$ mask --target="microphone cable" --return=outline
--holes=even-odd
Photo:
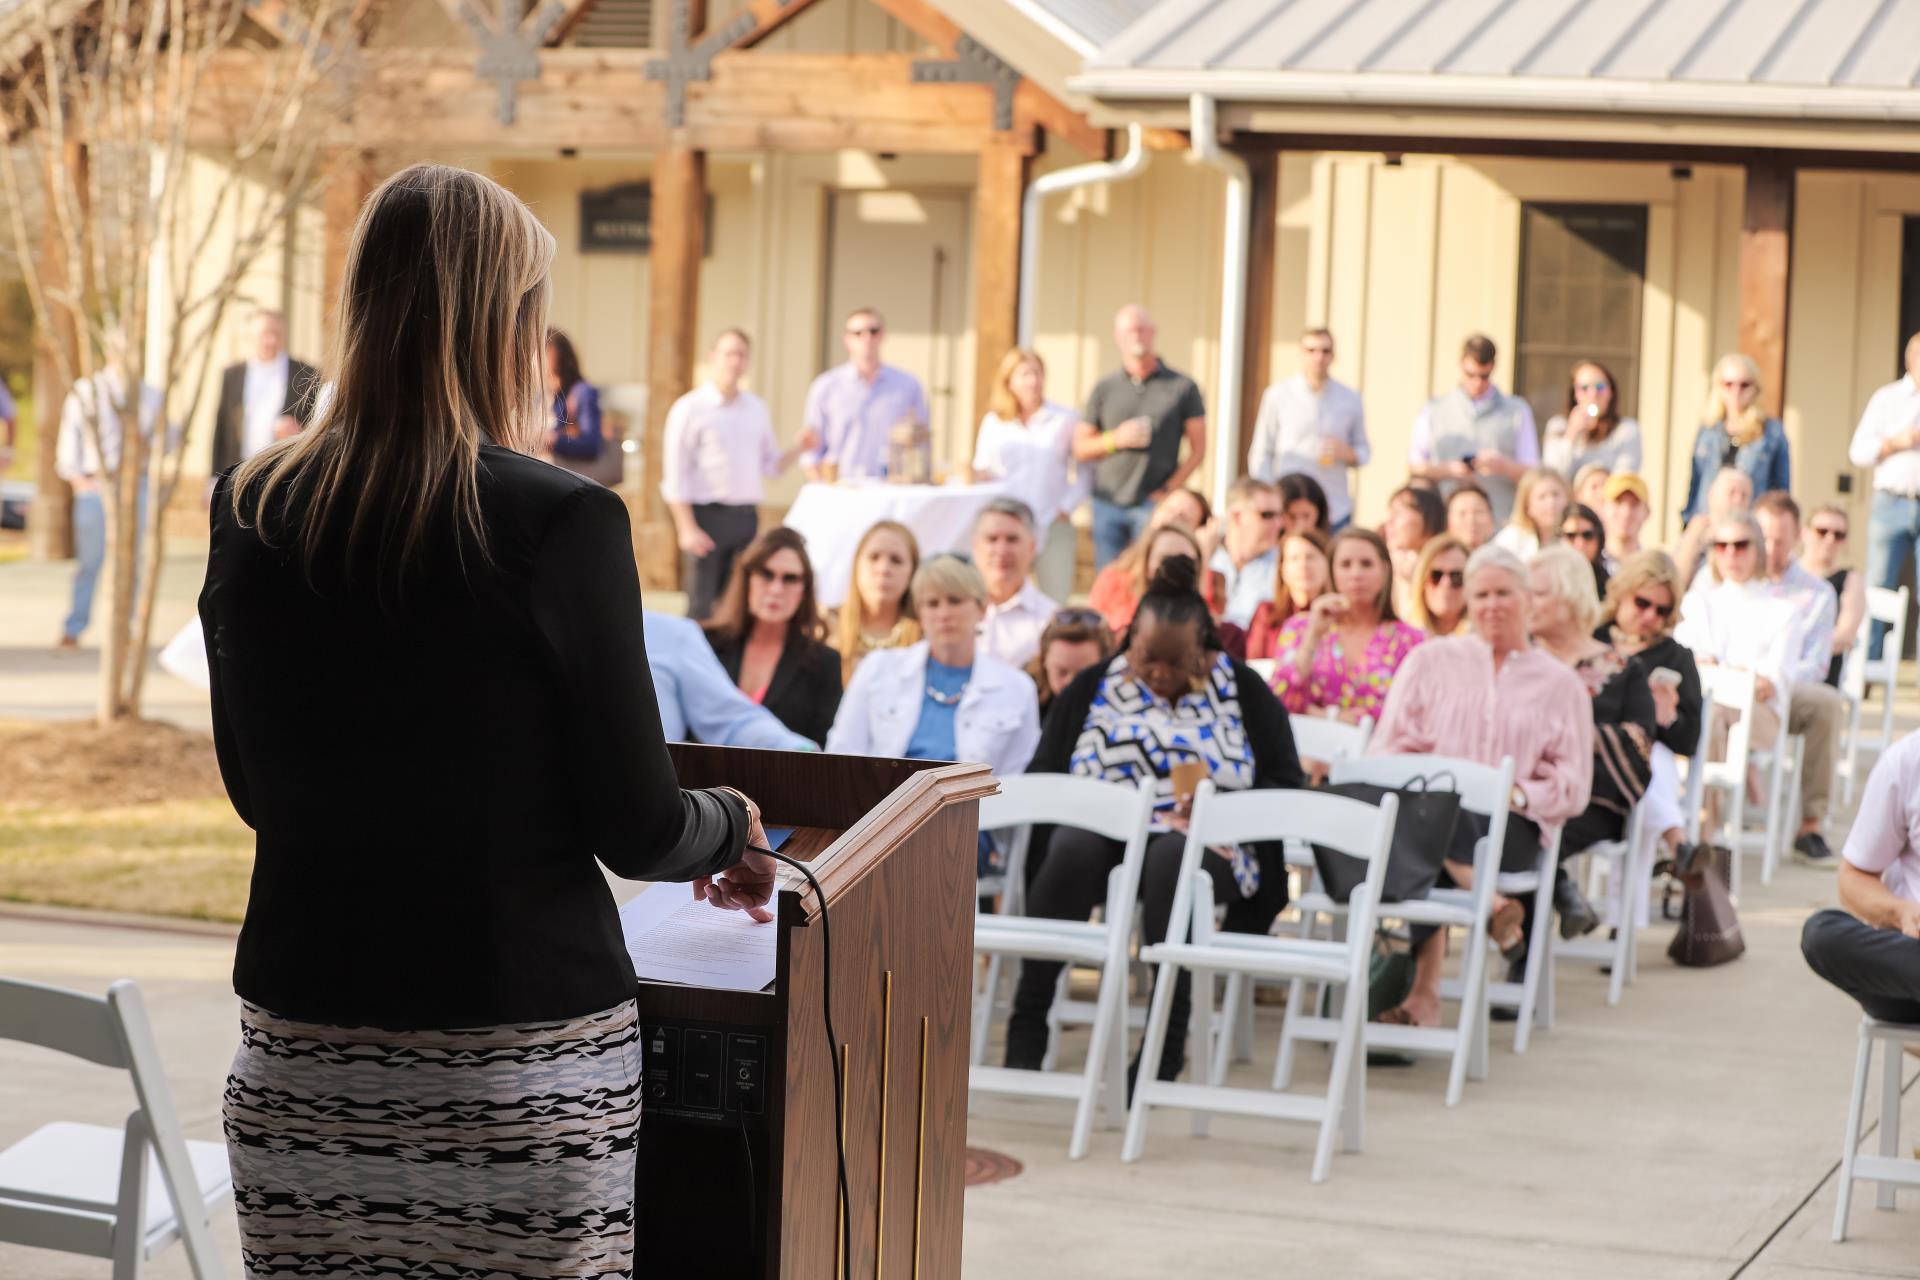
[[[831,948],[828,899],[810,867],[799,860],[765,847],[749,844],[748,850],[769,857],[797,870],[811,887],[819,903],[822,949],[822,999],[823,1021],[832,1072],[835,1125],[834,1133],[837,1157],[840,1223],[836,1225],[835,1245],[842,1272],[850,1260],[842,1247],[841,1224],[850,1229],[851,1221],[849,1185],[847,1169],[843,1104],[844,1083],[831,1010]]]

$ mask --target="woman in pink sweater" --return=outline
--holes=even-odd
[[[1374,755],[1425,754],[1455,756],[1497,766],[1503,756],[1512,756],[1516,770],[1502,870],[1530,870],[1543,840],[1587,806],[1591,781],[1593,720],[1590,699],[1580,679],[1563,663],[1531,646],[1528,627],[1528,573],[1515,555],[1491,544],[1475,552],[1467,564],[1467,610],[1474,634],[1429,640],[1409,653],[1394,679],[1367,752]],[[1383,1014],[1382,1021],[1437,1027],[1444,937],[1438,930],[1415,928],[1416,979],[1404,1004]],[[1492,933],[1503,951],[1524,946],[1520,904],[1495,895]],[[1442,877],[1461,887],[1471,886],[1472,867],[1449,860]]]

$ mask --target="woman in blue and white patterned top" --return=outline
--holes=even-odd
[[[1196,589],[1198,566],[1190,557],[1174,556],[1161,563],[1116,657],[1082,672],[1051,704],[1029,773],[1066,773],[1133,786],[1151,777],[1159,795],[1141,877],[1144,938],[1158,943],[1167,931],[1188,820],[1186,805],[1175,798],[1171,772],[1179,764],[1202,762],[1215,786],[1225,790],[1305,785],[1286,713],[1261,677],[1223,651],[1208,606]],[[1058,828],[1033,833],[1027,908],[1029,916],[1084,920],[1105,897],[1108,874],[1122,860],[1123,844],[1079,829]],[[1288,900],[1282,848],[1276,843],[1204,855],[1203,864],[1227,910],[1227,929],[1263,933]],[[1056,963],[1027,961],[1023,965],[1008,1027],[1007,1066],[1037,1070],[1047,1048],[1047,1015],[1060,966]],[[1175,1078],[1184,1065],[1182,1037],[1172,1037],[1158,1067],[1161,1079]],[[1191,994],[1184,973],[1173,997],[1173,1025],[1185,1025]]]

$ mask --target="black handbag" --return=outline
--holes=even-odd
[[[1359,782],[1322,785],[1320,791],[1366,802],[1377,807],[1385,795],[1397,795],[1399,806],[1381,893],[1381,902],[1414,901],[1425,897],[1434,888],[1446,858],[1451,855],[1461,814],[1460,798],[1450,774],[1443,773],[1411,779],[1408,786],[1397,788]],[[1327,894],[1337,902],[1346,903],[1353,889],[1365,881],[1367,866],[1363,859],[1315,844],[1312,852]]]

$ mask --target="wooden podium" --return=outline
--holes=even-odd
[[[777,894],[777,978],[769,991],[745,993],[642,981],[638,998],[646,1065],[636,1208],[636,1274],[822,1280],[839,1275],[842,1249],[848,1276],[944,1279],[960,1275],[978,801],[996,790],[986,766],[681,745],[671,748],[682,787],[735,786],[760,804],[767,828],[794,828],[781,853],[813,863],[831,914],[833,1016],[842,1066],[850,1217],[840,1232],[831,1065],[822,1018],[822,955],[817,902],[804,884]]]

